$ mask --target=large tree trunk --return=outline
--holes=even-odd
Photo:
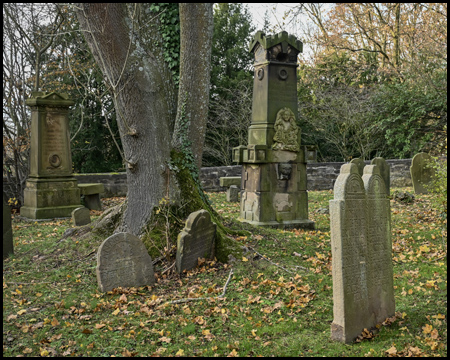
[[[185,153],[192,153],[194,162],[198,169],[201,167],[203,147],[208,113],[211,61],[211,55],[213,31],[213,3],[184,3],[179,5],[180,21],[180,82],[179,86],[177,119],[172,140],[172,144],[176,149]]]
[[[176,113],[176,89],[169,69],[164,62],[162,40],[157,29],[158,21],[154,14],[141,10],[141,4],[95,3],[76,4],[78,18],[88,44],[104,75],[106,83],[111,86],[125,158],[127,162],[126,167],[128,188],[126,209],[124,214],[122,231],[127,231],[137,235],[141,233],[151,217],[153,209],[168,190],[168,170],[167,165],[170,160],[170,150],[171,132]]]

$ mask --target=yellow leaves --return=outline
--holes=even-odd
[[[423,327],[422,328],[424,334],[428,334],[431,333],[433,327],[432,326],[432,325],[427,324]]]
[[[172,339],[165,336],[162,337],[158,339],[159,342],[163,342],[170,343]]]
[[[184,356],[184,350],[183,349],[179,349],[177,353],[174,355],[179,356]]]
[[[115,316],[119,314],[120,312],[120,308],[118,308],[111,314]]]
[[[18,315],[22,315],[26,313],[27,311],[23,309],[17,312]]]
[[[237,357],[239,356],[236,350],[237,349],[233,349],[227,356],[228,357]]]
[[[49,355],[49,353],[46,349],[40,348],[40,355],[44,357]]]
[[[54,328],[55,327],[59,325],[61,324],[59,322],[54,316],[51,322],[51,324]]]
[[[98,329],[100,329],[106,326],[106,324],[95,324],[95,328]]]
[[[439,314],[437,315],[433,315],[432,318],[439,319],[445,319],[445,315]]]
[[[22,292],[18,289],[15,290],[16,294],[21,295],[22,295]]]
[[[242,261],[245,262],[249,261],[248,260],[246,257],[242,257]]]
[[[384,352],[391,356],[394,356],[397,352],[397,350],[395,346],[393,344],[389,349]]]
[[[431,251],[430,250],[427,245],[423,245],[419,247],[420,251],[423,252],[427,253]]]

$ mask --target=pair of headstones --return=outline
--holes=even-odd
[[[97,256],[97,280],[101,291],[109,291],[116,287],[135,287],[154,284],[155,280],[152,260],[143,243],[138,237],[128,233],[117,233],[108,238],[100,245]],[[184,270],[189,270],[197,266],[198,258],[212,258],[214,253],[214,244],[216,225],[211,220],[210,214],[204,210],[199,210],[188,217],[185,227],[178,236],[176,263],[177,270],[180,274]]]
[[[332,259],[333,293],[333,304],[334,318],[331,328],[331,339],[347,343],[353,341],[365,328],[369,329],[395,313],[395,307],[393,281],[392,251],[390,217],[390,201],[387,196],[385,182],[381,176],[377,165],[369,165],[365,166],[362,178],[356,164],[350,163],[343,165],[334,187],[334,200],[330,200],[330,216]]]
[[[380,157],[377,157],[373,159],[372,158],[371,165],[377,165],[380,172],[381,177],[383,178],[386,186],[386,191],[389,196],[390,192],[390,168],[384,158]],[[358,158],[355,158],[350,161],[350,163],[354,163],[357,166],[360,176],[363,176],[364,169],[365,165],[365,163],[362,159]]]

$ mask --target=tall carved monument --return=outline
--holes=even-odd
[[[72,162],[71,158],[68,113],[69,107],[74,104],[66,94],[33,92],[32,97],[25,102],[32,109],[31,123],[30,173],[26,183],[26,187],[24,191],[24,205],[20,210],[21,216],[34,219],[41,219],[59,217],[70,217],[72,211],[80,206],[80,191],[77,186],[77,181],[72,175]]]
[[[297,93],[297,56],[302,50],[302,42],[284,31],[273,36],[267,36],[258,30],[250,46],[250,51],[254,53],[255,59],[254,67],[255,71],[252,110],[252,120],[249,128],[248,145],[233,148],[233,161],[242,164],[241,203],[239,220],[256,225],[284,228],[293,227],[314,228],[314,222],[308,219],[308,204],[306,187],[307,183],[305,152],[301,145],[300,130],[297,124],[298,116]]]

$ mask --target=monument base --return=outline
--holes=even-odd
[[[27,218],[36,219],[46,219],[58,217],[70,217],[73,210],[77,208],[81,207],[80,198],[80,191],[77,185],[76,179],[72,177],[66,178],[29,178],[26,183],[26,187],[24,191],[24,205],[20,209],[20,215]]]
[[[268,227],[280,229],[299,229],[297,228],[315,230],[315,223],[311,220],[303,219],[305,220],[293,220],[280,222],[274,221],[263,222],[247,220],[239,217],[237,221],[248,223],[255,226]]]

